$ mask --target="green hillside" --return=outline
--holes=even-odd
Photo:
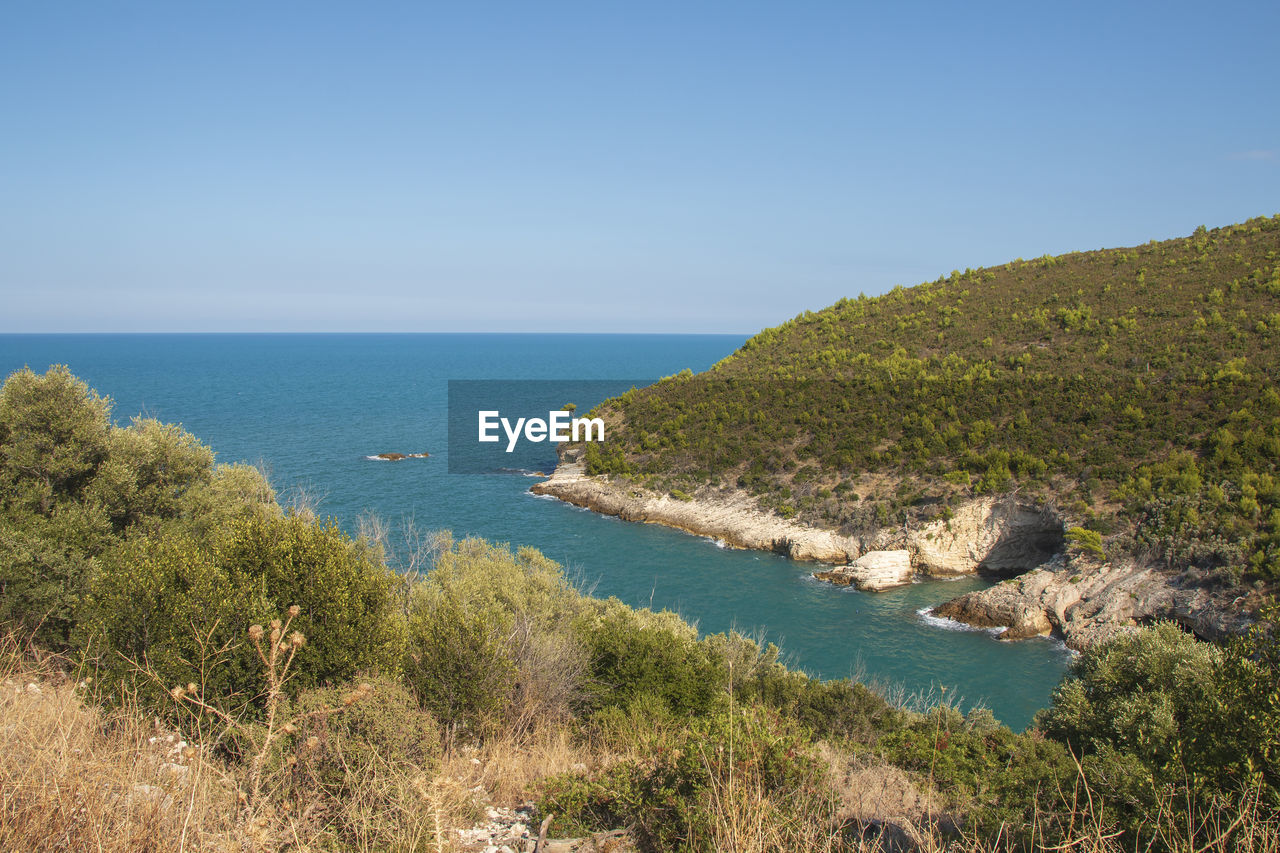
[[[782,515],[851,532],[912,519],[945,517],[951,505],[974,494],[1010,494],[1053,502],[1072,519],[1103,535],[1108,551],[1148,557],[1201,577],[1231,582],[1280,579],[1280,396],[1274,386],[1280,363],[1280,215],[1131,248],[1080,252],[961,272],[874,298],[851,298],[763,331],[707,373],[678,375],[612,400],[602,408],[611,422],[608,445],[585,448],[589,473],[625,476],[682,497],[706,484],[745,488]]]

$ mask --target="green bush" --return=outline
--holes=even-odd
[[[0,522],[0,621],[47,647],[59,650],[68,648],[84,596],[98,569],[97,556],[109,540],[110,528],[104,517],[73,504],[57,508],[50,516],[26,516],[18,523]]]
[[[20,627],[40,642],[61,650],[68,647],[80,607],[106,553],[126,538],[175,530],[174,521],[204,537],[228,520],[250,514],[278,514],[273,493],[260,473],[245,466],[213,466],[213,452],[180,427],[139,418],[126,428],[111,426],[110,404],[60,365],[39,376],[27,369],[11,374],[0,391],[0,591],[0,620]]]
[[[965,715],[950,707],[939,707],[923,715],[914,715],[885,734],[876,747],[889,762],[915,773],[920,781],[940,791],[948,809],[966,816],[966,822],[984,836],[1001,832],[1014,840],[1027,841],[1037,832],[1044,832],[1054,814],[1065,810],[1061,792],[1070,790],[1075,780],[1076,769],[1065,748],[1034,733],[1017,734],[998,724],[988,710],[974,710]]]
[[[399,580],[334,525],[294,514],[274,518],[249,516],[227,524],[210,543],[181,528],[167,528],[157,535],[132,538],[104,556],[102,570],[93,583],[77,634],[80,644],[97,656],[102,691],[135,690],[154,703],[173,685],[198,682],[207,695],[256,700],[264,685],[261,665],[245,638],[251,624],[263,624],[293,604],[301,609],[292,626],[306,636],[289,685],[292,692],[345,680],[364,670],[398,674],[404,641],[402,621],[394,608]]]
[[[1106,558],[1106,553],[1102,544],[1102,537],[1100,532],[1082,527],[1077,526],[1069,529],[1065,533],[1064,538],[1069,548],[1079,553],[1095,557],[1101,560]]]
[[[65,366],[58,365],[40,377],[27,368],[9,375],[0,391],[0,490],[7,508],[47,516],[61,503],[79,498],[109,454],[110,404],[73,376]]]
[[[198,681],[207,695],[247,700],[259,694],[264,682],[256,656],[246,643],[248,626],[269,621],[277,613],[260,590],[240,584],[204,543],[175,530],[163,536],[136,538],[107,553],[101,573],[94,580],[81,613],[75,640],[95,661],[98,688],[109,700],[124,701],[133,693],[153,708],[162,704],[171,686]]]
[[[176,425],[161,423],[153,419],[135,419],[128,428],[115,428],[110,432],[109,454],[86,491],[86,501],[101,505],[118,532],[143,523],[175,518],[191,513],[186,499],[189,491],[208,486],[213,477],[213,453],[196,438]]]
[[[346,535],[333,520],[320,521],[306,515],[288,514],[278,518],[251,516],[226,525],[214,541],[215,556],[239,584],[261,589],[276,612],[298,604],[302,613],[293,626],[309,638],[298,658],[299,677],[293,689],[346,680],[359,671],[399,674],[405,640],[403,616],[397,607],[405,580],[385,567],[368,547]]]
[[[74,614],[94,571],[93,559],[109,539],[111,527],[104,511],[85,502],[84,494],[108,456],[110,445],[110,405],[60,365],[39,376],[27,369],[11,374],[0,389],[0,618],[54,648],[65,648],[74,622]]]
[[[470,538],[450,545],[441,552],[433,569],[413,589],[409,608],[405,671],[408,682],[425,705],[447,724],[487,730],[504,724],[519,729],[545,718],[566,715],[577,700],[587,666],[586,656],[571,625],[587,601],[567,582],[559,566],[532,548],[512,549]]]
[[[210,539],[218,530],[240,519],[251,517],[274,518],[283,514],[276,500],[274,491],[261,471],[247,464],[223,464],[215,467],[210,478],[189,489],[185,496],[185,512],[182,525],[200,539]]]
[[[1178,773],[1195,725],[1201,721],[1204,710],[1216,704],[1217,688],[1213,677],[1222,653],[1214,646],[1198,642],[1173,623],[1163,623],[1086,650],[1071,664],[1070,676],[1054,691],[1052,705],[1037,717],[1037,725],[1047,734],[1065,742],[1078,754],[1091,754],[1104,746],[1139,757],[1152,771]]]
[[[1232,639],[1223,647],[1213,675],[1217,691],[1215,701],[1203,710],[1192,760],[1193,772],[1203,777],[1212,790],[1237,792],[1258,789],[1262,794],[1264,804],[1280,814],[1280,637],[1273,613],[1270,618],[1260,621],[1246,637]]]
[[[422,597],[417,595],[408,620],[406,677],[423,703],[447,723],[483,729],[499,725],[509,706],[517,679],[517,668],[504,624],[447,593],[426,605],[421,603]]]
[[[642,694],[660,698],[674,713],[692,715],[707,713],[726,691],[729,677],[718,660],[698,638],[694,628],[672,613],[633,609],[612,598],[607,602],[589,601],[589,612],[577,620],[576,631],[589,656],[593,691],[590,699],[592,706],[625,705]]]
[[[731,685],[734,697],[744,704],[754,703],[776,710],[795,720],[815,736],[872,740],[877,732],[896,724],[900,715],[887,702],[864,685],[847,679],[822,681],[789,669],[779,661],[780,650],[773,644],[763,645],[735,631],[724,634],[711,635],[700,641],[711,665],[726,689]]]
[[[1221,648],[1197,641],[1171,623],[1163,623],[1085,651],[1072,666],[1071,675],[1054,693],[1052,706],[1037,717],[1038,725],[1050,736],[1064,741],[1081,760],[1096,793],[1111,800],[1121,821],[1136,838],[1143,838],[1162,801],[1175,800],[1193,816],[1253,793],[1272,809],[1280,805],[1280,665],[1275,636],[1264,632]]]
[[[736,686],[735,691],[746,701],[756,701],[790,716],[815,736],[869,740],[877,733],[896,724],[900,715],[886,701],[864,685],[847,679],[822,681],[778,665],[776,669],[758,675]]]

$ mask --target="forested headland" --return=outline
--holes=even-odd
[[[1280,583],[1280,346],[1280,215],[1129,248],[1078,252],[962,271],[878,297],[849,298],[763,331],[704,374],[683,373],[608,401],[596,411],[609,421],[609,442],[578,447],[587,474],[686,500],[718,493],[745,493],[777,517],[851,536],[948,520],[964,503],[991,496],[1042,506],[1064,520],[1071,550],[1105,560],[1157,567],[1181,586],[1238,589],[1254,606]]]

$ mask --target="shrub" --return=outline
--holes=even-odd
[[[696,630],[673,613],[631,609],[615,599],[604,602],[589,601],[590,610],[576,622],[577,633],[589,656],[593,690],[589,700],[596,707],[627,704],[635,698],[646,694],[660,699],[674,712],[682,714],[706,714],[728,686],[727,674],[704,644],[698,642]]]
[[[213,453],[196,438],[177,425],[165,424],[153,419],[135,419],[128,428],[117,428],[110,431],[109,457],[104,461],[86,492],[86,502],[100,504],[110,519],[115,531],[120,532],[145,520],[171,519],[190,514],[186,498],[188,491],[210,484],[213,472]]]
[[[74,622],[75,611],[93,572],[92,557],[101,549],[111,530],[102,509],[82,504],[85,491],[106,459],[109,451],[110,405],[60,365],[39,376],[27,369],[11,374],[0,389],[0,591],[0,619],[22,626],[23,631],[56,648],[65,648]]]
[[[469,726],[485,732],[502,724],[519,731],[543,719],[566,715],[577,699],[587,665],[585,652],[572,629],[572,621],[586,602],[568,583],[558,565],[530,547],[513,552],[506,546],[470,539],[446,545],[437,558],[435,567],[414,587],[409,608],[405,670],[408,681],[425,706],[451,726]]]
[[[730,682],[734,695],[745,703],[756,703],[780,712],[795,720],[813,735],[871,740],[875,733],[895,723],[898,715],[887,702],[864,685],[847,679],[822,681],[789,669],[779,661],[779,648],[772,644],[764,646],[736,632],[708,636],[701,641],[712,664],[727,688]]]
[[[422,604],[423,596],[417,594],[409,616],[406,668],[406,677],[423,703],[447,723],[482,728],[498,725],[511,700],[517,673],[504,625],[480,611],[468,608],[464,602],[446,592],[428,604]]]
[[[1106,554],[1102,544],[1102,537],[1100,532],[1082,527],[1076,526],[1066,531],[1064,538],[1069,548],[1079,553],[1088,555],[1105,560]]]
[[[28,368],[9,375],[0,391],[0,489],[7,508],[20,509],[47,516],[57,504],[77,498],[106,459],[109,447],[110,404],[73,376],[65,366],[58,365],[39,377]]]
[[[1194,771],[1206,776],[1214,789],[1225,791],[1261,789],[1265,806],[1280,814],[1280,638],[1273,617],[1261,622],[1245,637],[1233,639],[1224,646],[1213,674],[1217,691],[1214,703],[1204,709],[1195,752]]]
[[[136,690],[153,701],[175,684],[199,681],[210,694],[252,700],[264,689],[257,654],[242,641],[250,624],[264,621],[293,604],[300,608],[293,626],[307,637],[289,691],[350,679],[358,671],[398,672],[403,646],[403,624],[394,609],[394,593],[399,580],[334,525],[295,515],[274,518],[249,516],[228,524],[211,543],[179,528],[166,528],[158,535],[130,539],[104,557],[102,573],[95,579],[78,634],[81,644],[96,653],[105,691]],[[145,665],[160,681],[141,677],[135,664]]]
[[[82,600],[97,570],[95,557],[108,537],[109,527],[102,517],[83,511],[74,504],[57,509],[50,517],[28,516],[19,523],[0,522],[0,621],[13,626],[42,645],[60,650],[68,647]]]
[[[1084,651],[1072,664],[1069,677],[1054,691],[1052,705],[1037,717],[1038,726],[1051,736],[1066,742],[1077,754],[1090,754],[1104,747],[1136,755],[1153,771],[1176,772],[1192,732],[1190,728],[1217,699],[1213,674],[1220,661],[1220,652],[1213,646],[1198,642],[1173,623],[1163,623]]]
[[[259,589],[240,584],[205,544],[176,530],[166,536],[136,538],[107,554],[101,574],[96,577],[82,612],[76,642],[94,656],[99,690],[105,698],[124,702],[132,693],[152,708],[161,705],[171,686],[199,680],[208,694],[246,699],[259,695],[263,684],[254,652],[242,644],[250,623],[268,621],[276,612]]]
[[[1231,643],[1225,649],[1199,642],[1170,623],[1163,623],[1086,651],[1072,666],[1072,676],[1055,691],[1052,706],[1036,718],[1044,732],[1065,742],[1079,756],[1095,791],[1114,802],[1121,820],[1136,838],[1143,838],[1163,802],[1171,798],[1183,804],[1191,820],[1245,797],[1258,796],[1266,809],[1280,807],[1280,659],[1274,635],[1260,629],[1252,638]]]
[[[347,680],[360,671],[399,674],[404,645],[404,623],[396,605],[404,580],[385,567],[368,548],[346,535],[333,520],[318,521],[306,515],[288,514],[278,518],[252,516],[227,525],[214,542],[216,560],[228,568],[237,583],[262,589],[275,610],[297,604],[302,612],[295,624],[309,639],[300,656],[300,674],[295,689]]]
[[[1002,834],[1025,841],[1046,827],[1046,818],[1063,809],[1062,792],[1071,788],[1077,770],[1062,745],[1033,734],[1017,734],[998,724],[988,710],[975,710],[963,715],[954,708],[941,706],[923,715],[914,715],[889,731],[876,746],[892,764],[915,773],[925,784],[943,793],[942,807],[965,816],[980,836]]]
[[[277,514],[273,493],[261,474],[246,466],[214,467],[212,451],[180,427],[137,418],[126,429],[110,425],[110,404],[59,365],[40,377],[26,369],[10,375],[0,392],[0,533],[0,620],[17,624],[41,642],[62,650],[68,646],[80,607],[97,572],[100,558],[126,537],[155,533],[174,520],[206,537],[227,520],[249,514]]]

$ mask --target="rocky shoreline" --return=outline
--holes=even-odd
[[[1089,557],[1060,554],[1042,566],[986,589],[966,594],[933,608],[931,614],[982,628],[1003,628],[1000,639],[1013,640],[1051,634],[1061,637],[1068,647],[1081,650],[1155,620],[1173,620],[1203,639],[1220,640],[1246,632],[1253,621],[1249,615],[1253,603],[1240,590],[1207,588],[1180,584],[1178,576],[1127,560],[1103,563]]]
[[[1054,513],[1033,505],[990,497],[976,498],[957,508],[950,518],[908,527],[886,527],[864,536],[852,536],[786,519],[761,509],[755,499],[745,491],[704,488],[687,500],[602,477],[586,476],[581,463],[566,456],[549,479],[534,485],[530,491],[625,520],[659,524],[721,541],[730,547],[772,551],[797,560],[834,564],[837,570],[863,568],[879,576],[895,575],[895,583],[878,582],[879,589],[910,582],[914,574],[943,577],[971,574],[979,569],[1006,574],[1032,569],[1062,549],[1063,523]]]
[[[845,563],[861,554],[858,542],[851,538],[786,520],[760,509],[752,497],[744,493],[729,493],[712,497],[700,495],[686,501],[602,478],[585,476],[581,462],[563,459],[550,478],[530,487],[533,494],[553,496],[568,503],[629,521],[660,524],[721,541],[730,547],[773,551],[795,559],[831,563]]]
[[[731,547],[772,551],[796,559],[832,564],[832,568],[813,572],[819,579],[875,591],[910,583],[917,575],[943,577],[985,572],[1015,576],[992,587],[958,597],[935,608],[932,614],[982,628],[1002,627],[1001,639],[1012,640],[1055,633],[1077,651],[1155,619],[1173,619],[1207,640],[1244,632],[1251,622],[1239,591],[1210,591],[1200,587],[1180,586],[1175,575],[1128,561],[1112,564],[1063,553],[1064,520],[1050,509],[1010,499],[977,497],[959,506],[949,518],[911,526],[882,528],[864,536],[851,536],[785,519],[762,509],[747,492],[705,487],[686,500],[603,477],[587,476],[581,462],[566,453],[550,478],[533,486],[530,491],[625,520],[659,524],[720,541]]]

